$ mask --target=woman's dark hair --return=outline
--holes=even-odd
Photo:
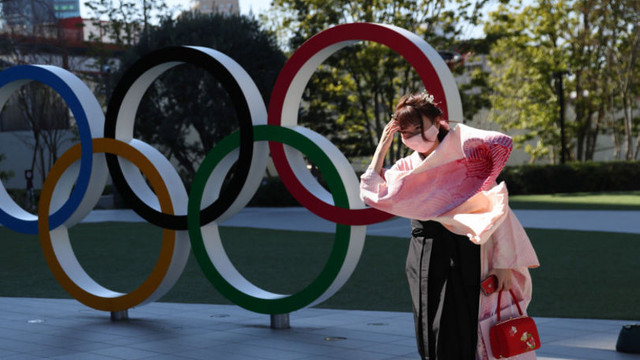
[[[442,141],[449,131],[448,121],[442,118],[443,114],[441,110],[433,101],[432,97],[425,93],[413,94],[405,95],[398,101],[393,118],[397,121],[400,128],[405,128],[413,125],[418,126],[424,139],[424,133],[422,116],[427,117],[434,125],[437,117],[441,117],[438,140]]]

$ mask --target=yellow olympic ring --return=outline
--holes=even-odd
[[[38,226],[41,244],[45,257],[56,279],[70,295],[89,307],[106,311],[120,311],[153,301],[166,293],[177,279],[177,276],[167,276],[172,268],[180,265],[174,255],[177,240],[176,231],[163,229],[161,250],[155,266],[148,278],[136,289],[127,294],[119,293],[105,288],[93,280],[82,267],[73,253],[66,225],[62,225],[55,229],[49,230],[49,212],[56,185],[59,179],[69,167],[81,157],[81,144],[77,144],[64,153],[58,160],[50,171],[43,186],[38,211]],[[145,174],[158,198],[162,211],[168,214],[173,214],[173,208],[169,192],[158,171],[151,162],[138,150],[123,142],[107,138],[93,139],[93,153],[111,153],[125,158],[137,166]]]

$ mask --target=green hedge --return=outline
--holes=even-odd
[[[511,195],[568,193],[579,192],[604,192],[640,190],[640,161],[633,161],[625,162],[619,161],[617,162],[595,162],[573,163],[562,165],[531,165],[507,166],[498,178],[498,182],[505,181]],[[264,179],[259,189],[248,206],[260,207],[271,206],[275,207],[296,206],[301,206],[292,196],[278,177]],[[21,204],[25,203],[25,195],[23,189],[12,189],[8,191]],[[116,208],[126,208],[127,204],[116,191]],[[104,194],[111,193],[112,189],[110,185],[105,189]],[[35,190],[35,197],[36,204],[39,197],[39,190]]]
[[[616,161],[614,162],[578,162],[561,165],[531,165],[507,166],[498,178],[498,182],[505,181],[511,195],[568,193],[579,192],[600,192],[640,190],[640,161]]]
[[[35,213],[37,212],[37,205],[39,201],[40,197],[41,189],[33,189],[33,193],[30,199],[27,196],[25,189],[6,189],[7,192],[16,203],[24,209],[30,212]]]
[[[25,189],[10,188],[6,191],[16,203],[20,206],[29,211],[34,213],[37,212],[37,205],[39,201],[41,193],[41,189],[33,189],[33,198],[28,200]],[[122,197],[119,192],[115,192],[115,208],[129,208],[125,201]],[[106,185],[104,190],[102,194],[105,195],[112,194],[114,190],[113,185]]]
[[[248,205],[254,207],[276,207],[301,206],[293,197],[283,184],[279,177],[271,177],[264,179],[260,187]]]

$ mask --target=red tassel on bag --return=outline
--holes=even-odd
[[[538,349],[541,345],[537,328],[533,319],[528,316],[524,316],[519,304],[512,290],[509,291],[518,309],[520,316],[501,322],[500,311],[500,303],[502,291],[498,294],[497,317],[498,323],[490,328],[490,340],[494,358],[507,358]]]

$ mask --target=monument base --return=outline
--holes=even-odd
[[[127,320],[129,319],[128,314],[128,310],[124,310],[122,311],[117,311],[111,312],[111,321],[120,321]]]
[[[286,314],[271,314],[270,316],[271,324],[271,328],[274,329],[289,329],[290,327],[290,318],[288,313]]]

